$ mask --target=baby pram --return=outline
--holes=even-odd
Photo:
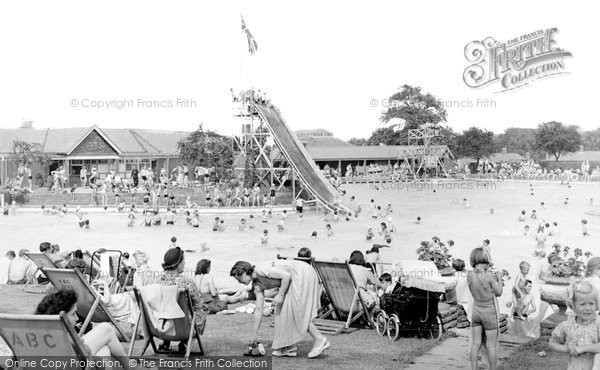
[[[392,276],[401,276],[389,293],[384,293],[380,299],[380,308],[373,314],[377,332],[382,336],[387,335],[391,340],[396,340],[400,337],[414,337],[440,339],[443,333],[443,329],[441,317],[438,313],[438,305],[441,295],[445,292],[447,287],[452,286],[454,282],[437,275],[437,269],[433,264],[433,269],[422,261],[404,261],[404,267],[397,265]],[[413,268],[417,267],[418,274],[413,274],[406,270],[409,266]],[[430,273],[425,276],[424,271]]]
[[[403,286],[400,282],[396,282],[394,289],[389,293],[385,293],[380,299],[380,308],[375,315],[376,330],[381,335],[387,335],[392,340],[397,340],[400,336],[407,337],[431,338],[436,339],[440,338],[443,333],[441,318],[438,315],[438,305],[441,294],[417,288]]]

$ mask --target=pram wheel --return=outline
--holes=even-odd
[[[436,316],[436,322],[430,331],[431,339],[439,340],[442,338],[443,332],[443,325],[440,316]]]
[[[400,331],[400,321],[399,317],[395,314],[392,314],[389,319],[388,322],[387,334],[390,339],[394,341],[398,339]]]
[[[386,335],[388,328],[388,320],[389,318],[385,311],[381,311],[376,315],[375,322],[376,330],[379,335],[382,336]]]

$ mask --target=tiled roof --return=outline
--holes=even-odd
[[[172,131],[161,131],[130,129],[104,129],[96,127],[115,147],[125,155],[148,156],[160,155],[165,156],[173,156],[179,153],[177,146],[178,141],[188,136],[190,132]],[[93,127],[78,127],[76,128],[52,129],[36,129],[30,128],[8,129],[0,129],[0,153],[7,154],[12,150],[13,141],[22,140],[41,144],[45,153],[66,155],[70,151],[88,134]]]
[[[414,150],[414,147],[406,146],[351,146],[319,147],[307,147],[307,149],[312,158],[317,161],[334,160],[360,160],[364,159],[369,160],[382,160],[402,158],[401,151],[409,151]],[[437,155],[441,155],[447,150],[447,146],[443,145],[435,147],[437,150]]]
[[[179,153],[178,149],[177,144],[180,140],[188,136],[191,132],[173,131],[166,131],[144,130],[137,130],[132,130],[147,142],[153,146],[162,153],[165,154],[174,155]]]
[[[487,159],[492,162],[497,163],[505,162],[510,163],[518,163],[527,159],[518,153],[503,153],[499,152],[501,153],[496,153],[492,154],[489,158],[484,158],[480,159],[480,163],[483,163]],[[462,164],[471,163],[476,163],[477,159],[465,157],[458,159]]]
[[[303,143],[306,142],[306,147],[326,147],[353,146],[350,144],[345,141],[338,138],[332,137],[311,137],[309,138],[303,138],[302,141]]]
[[[13,142],[17,140],[22,140],[31,143],[37,143],[41,145],[43,144],[47,133],[47,129],[41,130],[32,129],[28,128],[24,128],[20,129],[0,129],[0,153],[7,154],[11,152],[13,147]]]
[[[490,156],[489,160],[493,162],[519,162],[525,160],[523,156],[518,153],[495,153],[491,156]]]
[[[66,154],[74,147],[76,143],[83,139],[86,134],[90,131],[91,127],[79,127],[75,128],[53,129],[48,129],[48,134],[44,143],[44,147],[43,148],[44,152],[49,153]]]
[[[296,130],[295,133],[300,136],[301,135],[312,134],[316,133],[323,134],[323,133],[328,134],[332,134],[332,132],[328,130],[320,128],[316,128],[318,129],[306,129]]]
[[[564,162],[575,161],[575,162],[582,161],[600,161],[600,151],[577,151],[577,152],[565,154],[559,157],[559,162],[564,161]],[[553,156],[549,156],[549,160],[553,161],[555,160]]]

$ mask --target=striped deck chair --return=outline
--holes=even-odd
[[[110,313],[106,305],[102,302],[101,297],[91,285],[87,282],[79,270],[42,268],[42,271],[57,289],[70,289],[75,291],[77,295],[77,310],[79,315],[86,318],[80,332],[84,332],[90,322],[107,322],[112,324],[125,341],[129,341],[129,337],[121,326]]]
[[[86,367],[78,367],[76,363],[72,363],[69,359],[75,359],[80,362],[91,356],[86,351],[82,341],[73,328],[66,320],[64,311],[57,315],[34,315],[12,314],[0,314],[0,335],[11,349],[15,360],[19,361],[36,360],[38,366],[40,358],[51,358],[59,356],[64,360],[68,360],[66,369],[82,369]],[[23,368],[30,368],[28,365]]]
[[[203,355],[204,353],[200,336],[200,331],[196,324],[197,313],[193,310],[193,306],[191,298],[187,289],[179,289],[178,303],[184,314],[183,318],[173,320],[175,329],[175,333],[171,335],[163,333],[156,328],[152,322],[149,309],[148,304],[140,290],[135,286],[133,290],[140,309],[140,316],[134,330],[136,333],[141,320],[144,333],[145,342],[142,351],[139,356],[143,356],[150,344],[155,354],[171,354],[172,352],[160,350],[155,342],[154,338],[168,341],[178,341],[186,343],[186,352],[183,357],[187,360],[191,354],[198,355]],[[191,348],[194,338],[197,342],[201,352],[191,352]],[[135,340],[133,337],[128,355],[132,356]]]
[[[315,325],[322,331],[333,335],[351,331],[350,325],[362,317],[372,329],[375,327],[366,305],[359,294],[359,289],[347,261],[345,262],[335,262],[312,260],[313,266],[317,272],[321,281],[330,300],[333,307],[314,320]],[[335,316],[335,320],[330,320],[326,318]]]

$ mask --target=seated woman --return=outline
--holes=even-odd
[[[92,282],[92,286],[96,288],[101,297],[102,302],[106,305],[111,314],[117,321],[126,322],[133,326],[135,326],[140,313],[138,305],[136,303],[134,296],[132,292],[120,293],[112,294],[106,280],[96,280]]]
[[[114,327],[107,323],[101,323],[94,326],[88,333],[84,334],[81,338],[87,351],[93,356],[107,357],[111,356],[118,360],[123,368],[130,369],[129,362],[124,350],[119,341]],[[34,314],[45,315],[58,315],[62,310],[66,313],[65,317],[68,323],[74,327],[76,326],[78,320],[77,311],[77,296],[75,292],[71,290],[59,290],[59,291],[46,295],[38,305]]]
[[[349,263],[350,268],[355,279],[360,292],[360,296],[368,308],[374,307],[378,302],[377,289],[381,287],[380,280],[376,279],[371,270],[367,267],[363,253],[359,251],[353,251],[350,256]]]
[[[202,298],[202,302],[204,309],[207,313],[215,313],[227,309],[227,302],[220,299],[214,281],[214,276],[210,273],[211,269],[211,261],[207,259],[201,259],[197,264],[195,274],[195,281],[197,289],[199,290]]]
[[[182,274],[185,268],[185,264],[184,251],[178,247],[168,249],[164,256],[163,272],[157,281],[153,282],[166,286],[177,286],[182,289],[187,289],[191,298],[194,310],[197,315],[196,324],[201,336],[204,331],[206,321],[206,317],[203,311],[202,302],[202,298],[193,279]],[[160,348],[163,350],[170,350],[170,342],[164,341]],[[186,348],[186,343],[180,341],[179,348],[179,352],[185,352]]]
[[[79,249],[77,250],[76,250],[72,253],[73,257],[67,262],[65,268],[75,270],[75,269],[79,270],[82,274],[85,274],[88,269],[88,266],[84,260],[82,251]]]

